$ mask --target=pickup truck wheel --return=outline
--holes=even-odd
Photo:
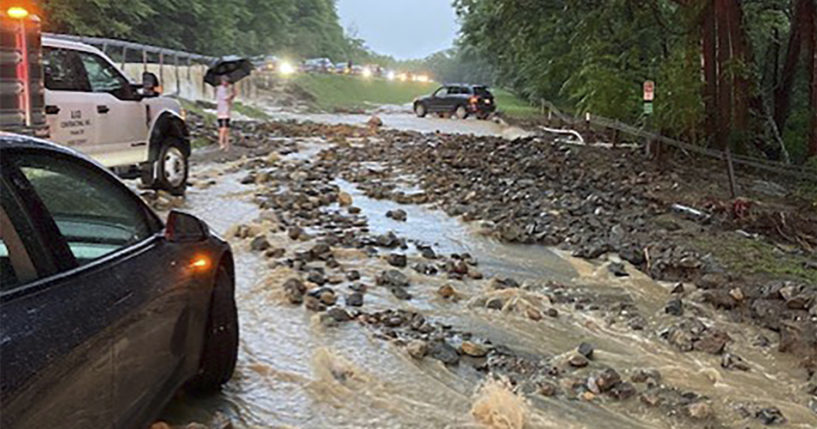
[[[414,108],[415,113],[418,117],[422,118],[426,116],[427,112],[426,107],[421,103],[417,103]]]
[[[204,394],[218,391],[222,385],[232,377],[236,364],[238,349],[239,330],[233,283],[226,269],[222,266],[218,270],[211,300],[207,325],[204,335],[204,344],[201,355],[198,373],[187,383],[186,387],[190,392]]]
[[[468,116],[468,112],[465,106],[461,105],[456,108],[455,113],[456,117],[459,119],[463,120],[467,118]]]
[[[155,184],[160,188],[166,190],[175,196],[184,195],[188,174],[189,163],[187,156],[185,156],[180,142],[172,138],[165,140],[160,149],[157,166],[157,170],[158,182]]]

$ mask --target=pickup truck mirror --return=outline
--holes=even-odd
[[[145,96],[153,96],[161,94],[162,89],[158,77],[154,73],[148,72],[143,72],[142,77],[142,85],[143,91]]]

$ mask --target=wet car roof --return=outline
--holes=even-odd
[[[67,154],[85,159],[89,158],[70,148],[63,146],[41,139],[24,135],[2,132],[0,132],[0,149],[40,149]]]

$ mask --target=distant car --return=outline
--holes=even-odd
[[[256,56],[251,59],[252,63],[256,70],[263,72],[265,71],[269,71],[271,72],[276,70],[279,62],[279,58],[273,55],[267,55],[265,56]]]
[[[429,113],[451,113],[462,120],[473,114],[479,119],[487,119],[496,109],[494,97],[487,87],[482,85],[456,84],[445,84],[429,96],[418,98],[413,103],[414,112],[419,117],[424,117]]]
[[[173,211],[165,225],[147,205],[104,167],[69,149],[29,137],[0,133],[0,320],[0,428],[146,428],[181,386],[196,391],[211,392],[230,379],[237,359],[238,325],[234,292],[233,256],[229,245],[209,232],[206,224],[192,216]]]
[[[348,74],[349,72],[348,63],[344,62],[339,62],[341,63],[336,63],[334,66],[334,72],[338,74]]]
[[[307,72],[315,72],[328,73],[332,72],[334,68],[333,64],[329,58],[312,58],[304,61],[303,66],[303,70]]]

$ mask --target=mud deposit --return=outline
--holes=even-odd
[[[162,420],[178,428],[196,422],[209,427],[389,428],[694,428],[817,427],[817,392],[798,356],[778,351],[779,333],[718,310],[690,280],[657,281],[615,252],[600,252],[588,260],[537,242],[525,244],[504,239],[495,224],[456,213],[434,196],[437,189],[417,175],[417,168],[401,168],[399,160],[365,159],[366,151],[342,154],[357,147],[378,148],[383,140],[360,129],[348,130],[340,137],[308,131],[291,124],[276,128],[280,134],[243,158],[196,165],[188,198],[178,205],[200,216],[232,243],[235,252],[241,340],[237,371],[221,394],[203,399],[180,395],[162,412]]]

